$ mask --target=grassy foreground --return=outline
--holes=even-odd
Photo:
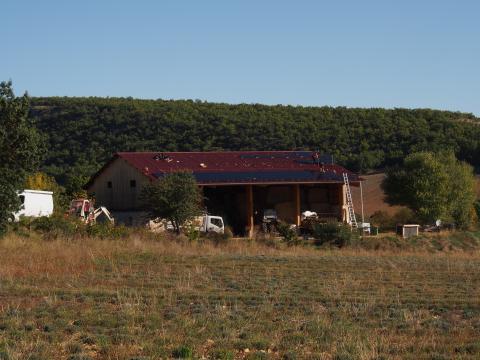
[[[26,239],[12,235],[0,241],[0,359],[155,359],[159,358],[276,359],[423,359],[480,359],[480,252],[426,253],[349,250],[320,250],[301,248],[277,250],[254,243],[235,241],[223,246],[183,244],[169,241],[155,241],[133,236],[123,240],[54,240]]]

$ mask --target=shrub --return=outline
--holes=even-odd
[[[301,241],[297,233],[297,229],[289,224],[284,222],[279,222],[277,225],[277,230],[284,241],[286,242],[288,246],[298,245]]]
[[[233,234],[234,235],[232,230],[230,226],[225,226],[224,233],[225,237],[229,240],[233,238]]]
[[[276,237],[270,236],[270,234],[266,234],[263,232],[257,232],[255,235],[255,239],[254,237],[255,242],[262,244],[268,247],[273,247],[271,248],[279,249],[283,247],[284,246],[284,242]]]
[[[471,210],[470,215],[470,224],[469,229],[472,230],[476,228],[480,225],[479,220],[480,219],[479,215],[480,211],[480,207],[477,209],[475,205]]]
[[[317,245],[329,244],[341,247],[348,245],[352,242],[354,232],[353,234],[351,227],[347,225],[342,223],[328,222],[330,223],[322,223],[313,225],[313,235],[316,241]]]
[[[72,342],[68,344],[67,344],[66,348],[69,353],[73,354],[77,354],[82,352],[83,348],[81,344],[77,342]]]
[[[415,214],[411,209],[405,208],[399,208],[393,216],[394,227],[396,224],[400,224],[417,223],[416,219]]]
[[[0,360],[9,360],[10,358],[10,357],[7,351],[5,350],[1,350],[0,348]]]
[[[80,353],[81,354],[73,354],[68,357],[68,360],[94,360],[89,355]]]
[[[182,346],[180,347],[175,349],[172,353],[173,357],[177,359],[192,359],[193,357],[193,351],[190,347],[186,346]]]
[[[268,355],[266,353],[258,352],[251,352],[253,353],[248,354],[246,358],[246,359],[251,360],[264,360],[268,359]]]
[[[50,217],[42,217],[36,218],[31,220],[29,226],[33,230],[42,233],[46,238],[53,239],[57,238],[61,236],[72,236],[78,233],[81,224],[78,221],[66,218],[61,215],[55,215]]]
[[[417,223],[415,215],[413,211],[407,208],[399,208],[393,216],[389,214],[385,211],[377,211],[373,213],[370,217],[370,221],[373,226],[378,226],[382,230],[395,230],[397,224]]]
[[[376,226],[383,230],[394,230],[395,228],[395,220],[385,211],[379,211],[381,210],[374,212],[370,217],[370,221],[373,226]]]
[[[64,217],[63,215],[54,215],[50,217],[28,218],[21,218],[19,222],[11,225],[12,230],[20,234],[24,234],[28,236],[30,231],[34,231],[41,234],[43,238],[49,240],[61,237],[76,237],[89,236],[104,239],[115,239],[124,238],[129,235],[130,231],[124,226],[115,226],[110,223],[98,223],[94,225],[86,225],[77,219]]]
[[[235,358],[235,354],[233,351],[229,350],[218,349],[220,350],[216,350],[213,356],[214,359],[221,360],[232,360]]]
[[[196,229],[194,225],[189,225],[184,227],[184,231],[183,232],[190,242],[194,242],[199,240],[201,236],[200,231],[197,229]]]
[[[11,231],[23,237],[29,237],[30,235],[31,225],[32,219],[27,217],[21,216],[18,222],[10,221],[8,227],[8,231]]]
[[[115,226],[109,223],[98,223],[96,224],[88,226],[85,226],[86,234],[92,237],[97,237],[101,239],[118,239],[127,237],[129,234],[129,229],[122,225],[118,226]]]
[[[282,360],[296,360],[298,358],[296,353],[293,351],[289,351],[282,355]]]
[[[214,232],[209,232],[205,234],[205,238],[211,241],[216,245],[226,244],[232,238],[231,233],[231,231],[229,232],[226,231],[222,234]]]

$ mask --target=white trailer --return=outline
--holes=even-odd
[[[33,217],[52,216],[54,207],[53,200],[53,192],[49,191],[30,190],[26,189],[18,193],[18,195],[22,204],[21,209],[17,212],[13,214],[15,221],[19,221],[21,216],[29,217]]]

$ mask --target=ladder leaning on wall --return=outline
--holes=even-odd
[[[348,174],[343,172],[343,176],[344,184],[346,188],[346,197],[349,216],[350,221],[350,225],[354,228],[358,228],[358,225],[356,219],[352,198],[351,191],[349,183]]]

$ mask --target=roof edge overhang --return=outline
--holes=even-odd
[[[197,182],[198,185],[203,187],[214,186],[236,186],[257,185],[304,185],[327,184],[334,184],[341,185],[345,184],[341,181],[297,181],[299,182],[293,181],[274,182],[233,182],[215,183],[211,183]],[[350,185],[357,187],[360,186],[360,182],[354,181],[356,182],[350,182]]]
[[[83,190],[88,190],[94,182],[97,177],[106,169],[117,159],[120,157],[117,152],[95,173],[95,174],[90,177],[89,181],[85,184],[82,186]]]

